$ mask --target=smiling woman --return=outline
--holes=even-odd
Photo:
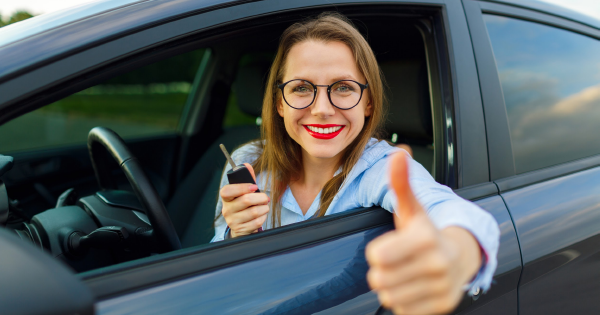
[[[248,143],[232,154],[235,164],[245,163],[255,178],[257,184],[229,184],[224,174],[221,181],[220,197],[216,210],[214,242],[228,238],[249,235],[273,228],[362,207],[377,205],[400,216],[399,231],[388,234],[373,241],[365,251],[370,264],[369,285],[378,291],[381,304],[402,312],[415,313],[446,312],[452,310],[460,300],[464,285],[472,292],[488,289],[495,269],[499,233],[497,224],[487,212],[455,195],[446,187],[437,184],[428,172],[404,151],[376,138],[381,130],[384,114],[383,85],[375,55],[366,41],[345,17],[335,13],[323,13],[317,17],[294,24],[283,32],[279,48],[268,77],[262,109],[262,139]],[[469,284],[478,271],[479,275]]]

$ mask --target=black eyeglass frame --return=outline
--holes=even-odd
[[[327,95],[331,105],[341,110],[347,110],[351,109],[355,107],[359,104],[362,99],[363,94],[364,90],[368,88],[369,85],[368,82],[366,84],[362,84],[356,81],[347,79],[339,80],[335,82],[330,85],[316,85],[311,82],[307,80],[301,79],[294,79],[278,85],[276,86],[281,90],[282,96],[286,104],[292,108],[300,110],[300,109],[304,109],[310,107],[314,102],[316,98],[317,94],[317,87],[327,87]],[[361,93],[359,99],[356,104],[351,107],[347,108],[342,108],[335,105],[331,99],[331,88],[336,84],[343,81],[350,81],[358,84],[361,89]],[[313,100],[305,107],[298,108],[291,105],[289,103],[285,98],[284,87],[288,84],[294,81],[303,81],[308,83],[313,86],[314,90]]]

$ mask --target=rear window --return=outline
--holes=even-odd
[[[593,38],[561,29],[527,21],[491,15],[483,15],[491,41],[505,100],[515,163],[517,174],[594,155],[600,153],[600,42]]]

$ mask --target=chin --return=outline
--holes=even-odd
[[[341,151],[337,150],[333,150],[331,149],[333,148],[330,147],[321,149],[317,148],[312,148],[305,151],[311,156],[315,158],[326,159],[328,159],[336,157]]]

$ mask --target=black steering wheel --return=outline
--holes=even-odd
[[[156,190],[141,167],[139,162],[135,156],[131,153],[123,140],[116,132],[104,127],[95,127],[88,133],[88,148],[92,163],[93,168],[101,190],[114,189],[118,189],[110,174],[107,162],[110,155],[118,163],[133,189],[135,194],[143,206],[146,210],[146,214],[153,228],[153,236],[157,244],[157,249],[161,252],[166,252],[174,250],[181,249],[181,244],[175,229],[163,203]]]

